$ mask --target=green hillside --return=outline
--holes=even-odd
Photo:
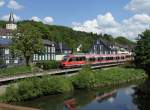
[[[33,26],[37,28],[42,35],[44,39],[48,39],[55,42],[62,42],[64,43],[75,50],[78,46],[78,45],[82,44],[83,46],[83,52],[88,52],[89,50],[89,49],[94,41],[101,38],[102,39],[112,42],[115,42],[120,44],[132,46],[136,44],[135,43],[123,37],[115,38],[114,38],[110,35],[104,34],[103,36],[102,34],[98,35],[96,34],[83,32],[77,31],[75,31],[68,27],[62,26],[50,25],[46,25],[41,22],[29,21],[21,21],[17,23],[19,28],[19,26],[20,24],[25,23],[29,23],[33,25]],[[5,27],[6,22],[4,21],[0,21],[0,27],[3,28]]]

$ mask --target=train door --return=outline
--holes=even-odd
[[[68,61],[68,65],[69,67],[73,67],[76,63],[76,61],[75,57],[71,57]]]

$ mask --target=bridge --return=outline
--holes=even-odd
[[[2,84],[9,83],[9,82],[18,80],[27,78],[36,77],[40,77],[46,75],[57,75],[66,74],[66,75],[70,73],[74,73],[82,69],[83,68],[74,68],[72,69],[58,69],[50,71],[47,71],[35,73],[26,74],[22,74],[11,76],[0,77],[0,84]],[[122,63],[124,62],[120,63],[116,63],[110,64],[106,64],[95,66],[90,67],[93,69],[103,68],[117,66],[125,63]]]

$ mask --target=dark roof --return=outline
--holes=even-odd
[[[48,40],[44,39],[43,38],[43,42],[42,40],[43,44],[47,45],[51,45],[55,43]]]
[[[0,29],[0,36],[8,36],[12,34],[12,30],[6,29]]]
[[[0,38],[0,46],[7,46],[11,44],[12,40],[10,39],[4,38]]]
[[[56,43],[56,49],[58,49],[62,48],[62,50],[73,50],[66,45],[67,44],[61,43]]]
[[[106,40],[99,39],[95,41],[94,44],[94,45],[97,44],[95,45],[103,44],[107,49],[112,50],[117,50],[115,48],[111,48],[109,47],[116,44],[106,41]]]

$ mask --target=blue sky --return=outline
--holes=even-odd
[[[9,13],[12,9],[14,13],[19,16],[23,19],[29,19],[33,16],[37,16],[41,18],[43,18],[46,16],[51,16],[54,18],[55,24],[64,25],[68,25],[69,27],[73,21],[82,22],[88,19],[91,19],[96,17],[97,15],[107,13],[105,12],[110,12],[115,16],[117,20],[121,20],[130,16],[131,16],[130,12],[127,12],[123,7],[130,1],[128,0],[88,0],[90,1],[84,0],[17,0],[17,2],[21,5],[23,5],[23,8],[19,10],[15,10],[13,9],[7,8],[7,6],[0,8],[1,14],[0,12],[0,16],[2,16]],[[9,1],[9,0],[5,0],[7,4]]]
[[[115,36],[119,36],[120,35],[128,37],[130,39],[134,40],[134,39],[140,31],[141,32],[147,28],[150,21],[149,9],[150,5],[150,0],[0,0],[0,19],[4,20],[8,19],[8,15],[11,10],[13,11],[17,20],[29,19],[33,18],[32,19],[36,21],[41,21],[47,24],[50,24],[63,25],[71,27],[75,30],[90,32],[99,33],[106,33],[111,34]]]

